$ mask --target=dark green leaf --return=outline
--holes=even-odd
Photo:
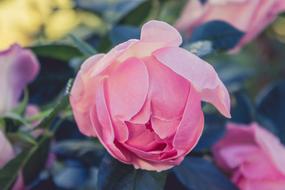
[[[146,1],[147,0],[136,0],[132,1],[126,0],[95,0],[97,1],[91,0],[75,0],[75,5],[77,8],[91,11],[95,12],[98,14],[102,15],[105,20],[109,23],[115,23],[119,21],[132,11],[142,4],[142,3]]]
[[[94,165],[98,165],[104,155],[105,151],[101,144],[98,143],[100,142],[96,142],[88,140],[63,140],[65,141],[58,142],[53,148],[53,152],[57,155],[64,158],[73,159],[77,159],[87,164]]]
[[[138,26],[142,24],[147,21],[147,16],[151,14],[153,10],[154,11],[157,11],[158,7],[153,7],[157,1],[153,0],[139,0],[142,2],[138,4],[131,10],[131,11],[126,14],[125,14],[119,19],[121,24],[133,25]],[[128,4],[130,2],[129,0]],[[137,2],[139,2],[138,0]]]
[[[185,158],[181,165],[177,166],[173,170],[177,177],[180,181],[187,189],[192,190],[237,190],[237,189],[232,183],[229,178],[226,177],[222,172],[218,170],[216,166],[211,163],[210,161],[200,158]]]
[[[62,61],[69,61],[71,58],[76,57],[82,56],[82,53],[76,48],[72,46],[61,44],[51,44],[47,45],[42,45],[31,47],[32,50],[37,56],[42,57],[54,59]]]
[[[258,112],[260,113],[261,117],[267,118],[275,125],[277,129],[277,133],[282,141],[285,145],[285,126],[284,128],[285,119],[284,115],[285,115],[285,81],[280,81],[280,82],[270,85],[267,87],[258,95],[256,103]]]
[[[244,91],[238,91],[233,93],[233,104],[234,104],[231,109],[231,114],[232,116],[231,121],[238,123],[249,124],[254,121],[255,117],[255,111],[254,106]]]
[[[213,145],[223,136],[225,131],[225,127],[226,119],[218,113],[215,113],[211,114],[205,114],[205,124],[203,132],[201,137],[197,145],[194,150],[195,151],[200,151],[200,152],[211,149],[212,145]]]
[[[115,26],[110,33],[110,38],[114,47],[116,45],[118,44],[126,41],[130,39],[139,39],[140,35],[140,29],[136,27],[130,26]]]
[[[234,48],[243,36],[245,34],[227,23],[222,21],[210,21],[196,28],[193,32],[191,36],[191,42],[201,41],[206,40],[211,41],[213,44],[213,48],[217,50],[226,50]]]
[[[30,184],[39,174],[42,169],[44,168],[49,155],[50,143],[50,141],[51,137],[49,136],[45,137],[44,136],[44,140],[40,141],[38,145],[36,147],[38,148],[34,148],[32,155],[27,161],[23,169],[24,176],[25,182],[26,184]]]
[[[30,151],[23,151],[22,153],[17,156],[13,159],[8,162],[4,167],[0,169],[0,184],[1,190],[9,190],[15,181],[16,180],[21,168],[23,167],[26,161],[30,154]]]
[[[34,145],[31,149],[25,150],[7,163],[4,167],[0,169],[0,184],[1,190],[8,190],[13,184],[21,170],[23,168],[29,163],[31,159],[35,159],[38,154],[39,151],[42,151],[42,148],[44,148],[45,143],[50,140],[51,136],[47,135],[48,136],[43,136],[37,145]],[[34,163],[32,164],[36,164],[38,163]]]
[[[48,116],[42,120],[40,124],[35,128],[39,129],[46,129],[50,127],[51,125],[51,124],[60,111],[64,110],[69,104],[69,96],[66,95],[62,97],[55,106],[54,108]]]
[[[152,172],[141,170],[135,170],[132,166],[123,164],[118,161],[107,155],[103,160],[100,166],[98,176],[98,190],[114,190],[112,189],[120,190],[148,190],[152,189],[159,190],[163,190],[165,182],[166,176],[166,172],[157,173],[159,172]]]

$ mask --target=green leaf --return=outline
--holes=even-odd
[[[214,21],[207,22],[194,29],[191,36],[191,42],[204,41],[204,40],[211,41],[214,49],[217,50],[228,50],[234,48],[238,43],[240,41],[244,34],[245,33],[235,28],[226,22],[216,20]]]
[[[82,53],[75,47],[69,45],[63,44],[49,44],[45,45],[42,45],[30,47],[30,48],[37,56],[42,57],[55,59],[63,61],[69,61],[71,58],[78,57],[82,56]]]
[[[50,145],[52,135],[47,135],[43,136],[39,143],[30,151],[32,151],[32,155],[28,158],[23,168],[24,180],[26,184],[28,184],[32,182],[39,174],[42,169],[44,168],[49,155]]]
[[[41,129],[39,128],[45,129],[49,128],[51,124],[54,119],[58,114],[58,113],[66,108],[69,104],[69,97],[68,95],[64,95],[58,102],[55,106],[54,108],[47,117],[43,119],[39,125],[34,128],[39,129]]]
[[[149,1],[151,0],[131,0],[133,1],[127,0],[95,0],[97,1],[91,0],[75,0],[75,8],[91,11],[101,15],[107,23],[107,24],[116,23],[123,19],[124,18],[128,17],[129,13],[133,12],[145,2]],[[141,14],[140,18],[132,18],[135,20],[143,18],[149,10],[148,8],[145,12],[138,11],[139,13],[144,13],[143,17]]]
[[[159,172],[161,173],[134,169],[131,165],[126,165],[121,163],[110,156],[106,155],[101,164],[99,168],[98,179],[98,190],[114,190],[112,189],[120,190],[148,190],[152,189],[159,190],[163,190],[166,178],[166,172]]]
[[[4,119],[8,119],[11,120],[16,123],[17,126],[19,126],[23,125],[29,127],[31,127],[29,123],[26,120],[26,119],[16,113],[9,112],[7,113],[2,116]]]
[[[182,184],[189,189],[194,190],[238,190],[235,186],[222,172],[218,170],[218,168],[209,161],[205,159],[194,157],[196,158],[185,158],[181,165],[178,166],[173,169],[174,172],[177,177]]]
[[[75,36],[71,34],[70,35],[71,40],[72,38],[73,43],[84,55],[88,57],[93,55],[97,53],[95,49],[85,42]]]
[[[257,110],[260,115],[258,119],[264,126],[265,127],[270,130],[268,125],[266,126],[264,121],[262,122],[262,118],[263,116],[263,120],[267,119],[269,121],[276,127],[277,133],[282,143],[285,144],[285,126],[284,128],[285,119],[284,115],[285,111],[285,102],[284,98],[285,94],[285,81],[283,80],[271,84],[265,87],[257,97],[256,101],[257,106]]]
[[[52,136],[50,135],[46,135],[42,137],[37,145],[35,145],[30,149],[25,150],[7,163],[4,167],[0,169],[0,184],[1,190],[9,190],[13,184],[13,183],[16,179],[22,168],[26,167],[27,164],[37,165],[39,163],[34,162],[34,160],[42,151],[42,150],[48,141],[49,142]]]
[[[0,184],[1,190],[9,190],[15,181],[19,173],[21,168],[22,168],[30,154],[30,151],[24,151],[21,153],[13,159],[8,162],[4,167],[0,169]]]

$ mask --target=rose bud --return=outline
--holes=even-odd
[[[230,117],[230,101],[228,92],[212,66],[193,54],[179,47],[183,41],[176,29],[166,23],[158,21],[150,21],[142,26],[140,40],[132,39],[115,47],[106,54],[97,54],[85,61],[78,73],[71,91],[70,100],[75,119],[81,132],[85,135],[98,138],[112,156],[127,164],[132,164],[136,168],[159,171],[168,169],[180,163],[186,155],[193,149],[200,137],[204,126],[204,118],[201,106],[201,100],[212,103],[224,116]]]

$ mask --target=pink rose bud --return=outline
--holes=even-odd
[[[203,5],[200,0],[190,0],[181,15],[176,24],[176,26],[180,31],[184,32],[189,35],[191,35],[191,32],[198,26],[209,21],[218,20],[227,22],[235,27],[241,31],[245,32],[244,36],[236,46],[235,50],[237,50],[252,40],[268,26],[271,22],[275,20],[278,14],[285,10],[285,0],[209,0]]]
[[[190,152],[196,144],[202,133],[204,124],[204,119],[201,107],[201,100],[210,102],[225,116],[230,117],[230,101],[228,92],[212,66],[193,54],[179,47],[183,41],[176,29],[164,22],[156,21],[151,21],[143,25],[140,40],[133,39],[118,45],[106,54],[96,54],[83,63],[72,88],[70,100],[74,115],[81,132],[88,136],[98,137],[101,142],[112,156],[127,164],[133,164],[135,168],[160,171],[168,169],[180,163],[186,154]]]
[[[213,148],[214,158],[216,162],[224,171],[230,175],[233,182],[242,190],[285,190],[285,147],[280,143],[279,139],[269,132],[255,123],[248,126],[235,124],[228,124],[225,137],[218,142]]]
[[[33,53],[29,50],[23,49],[18,45],[14,44],[8,49],[4,51],[0,52],[0,116],[9,111],[17,105],[20,97],[24,89],[27,85],[29,83],[35,78],[39,71],[39,64],[36,58]]]
[[[0,168],[4,167],[11,159],[13,159],[15,155],[12,147],[10,143],[1,130],[0,131],[0,153],[1,151],[0,158]],[[22,176],[20,175],[14,185],[12,189],[15,190],[22,190],[24,189],[24,185]]]

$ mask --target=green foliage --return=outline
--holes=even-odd
[[[147,190],[152,189],[159,190],[163,190],[166,178],[166,172],[152,172],[141,170],[135,170],[132,166],[123,164],[108,155],[106,155],[101,164],[99,169],[98,178],[98,190],[114,190],[112,189],[121,190]]]

